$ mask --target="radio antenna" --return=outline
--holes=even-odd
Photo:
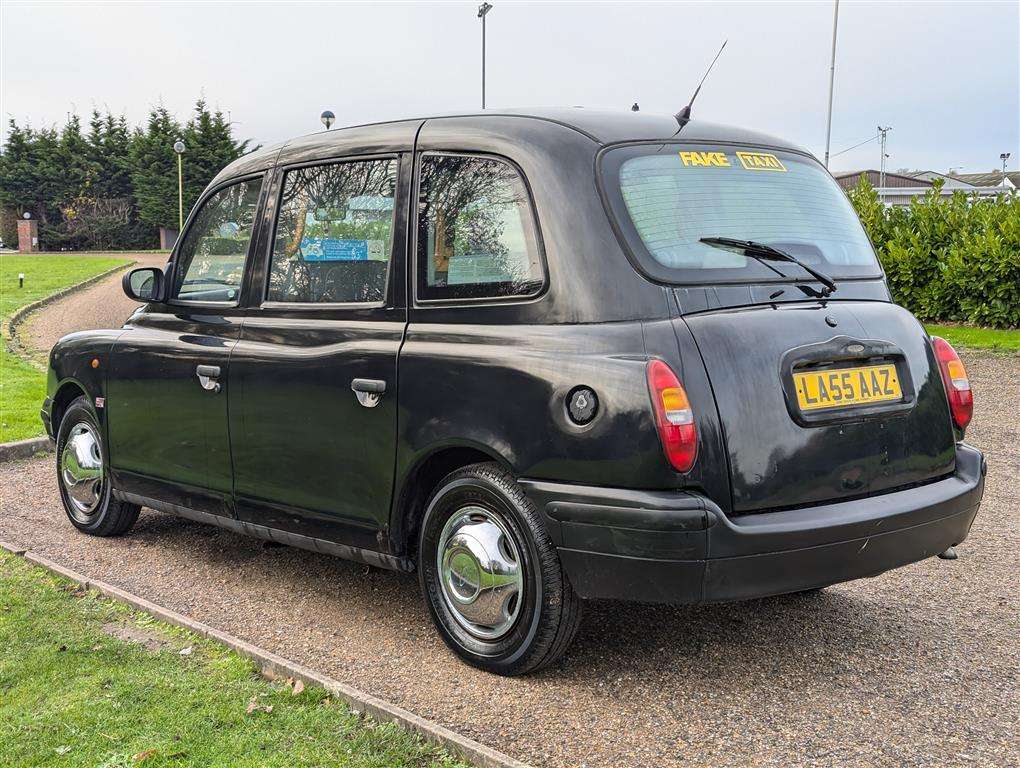
[[[722,52],[728,42],[727,38],[723,43],[715,57],[712,61],[698,85],[689,102],[684,108],[674,115],[681,128],[691,119],[691,112],[693,104],[699,93],[701,88]]]

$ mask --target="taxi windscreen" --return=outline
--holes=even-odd
[[[800,154],[750,147],[668,144],[626,146],[608,151],[602,161],[603,187],[614,216],[632,252],[651,276],[667,282],[686,283],[775,281],[780,279],[771,268],[746,255],[701,242],[702,238],[728,238],[753,241],[777,248],[834,277],[880,277],[881,271],[871,245],[845,194],[817,162]],[[793,280],[804,280],[804,272],[794,264],[772,263]]]

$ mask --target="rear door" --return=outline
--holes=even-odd
[[[227,379],[231,352],[239,336],[244,312],[238,305],[255,226],[264,176],[260,175],[226,184],[210,192],[191,218],[172,260],[168,302],[148,305],[130,318],[111,355],[107,400],[111,464],[118,489],[214,514],[229,515],[232,478],[227,419]]]
[[[397,359],[406,323],[404,260],[410,154],[360,155],[280,168],[272,200],[276,220],[269,244],[261,292],[253,299],[230,370],[232,439],[238,516],[246,521],[307,536],[378,549],[377,532],[387,525],[393,478],[397,409]]]

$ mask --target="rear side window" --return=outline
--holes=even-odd
[[[177,253],[173,296],[180,300],[192,302],[236,302],[241,287],[246,258],[252,234],[262,181],[261,177],[222,188],[209,197],[202,205],[188,229]]]
[[[300,303],[346,303],[379,302],[384,300],[393,239],[395,189],[397,176],[397,162],[394,158],[343,162],[292,169],[285,174],[271,261],[267,297],[269,301]]]
[[[417,243],[417,297],[426,300],[472,299],[532,296],[543,287],[544,274],[530,201],[524,181],[514,166],[502,160],[472,156],[427,154],[420,162]]]

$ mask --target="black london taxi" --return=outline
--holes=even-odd
[[[775,137],[673,116],[566,109],[488,112],[392,122],[322,132],[244,156],[217,175],[196,204],[165,269],[135,269],[123,278],[126,294],[144,303],[120,329],[69,334],[52,349],[43,419],[57,442],[57,485],[70,522],[84,533],[107,536],[128,532],[143,506],[251,535],[391,569],[418,572],[425,604],[443,640],[468,663],[506,676],[537,670],[561,657],[577,631],[586,599],[681,603],[732,601],[808,590],[879,573],[944,552],[966,538],[982,497],[986,466],[981,453],[962,441],[973,407],[967,375],[955,351],[892,301],[874,250],[842,191],[812,155]]]

